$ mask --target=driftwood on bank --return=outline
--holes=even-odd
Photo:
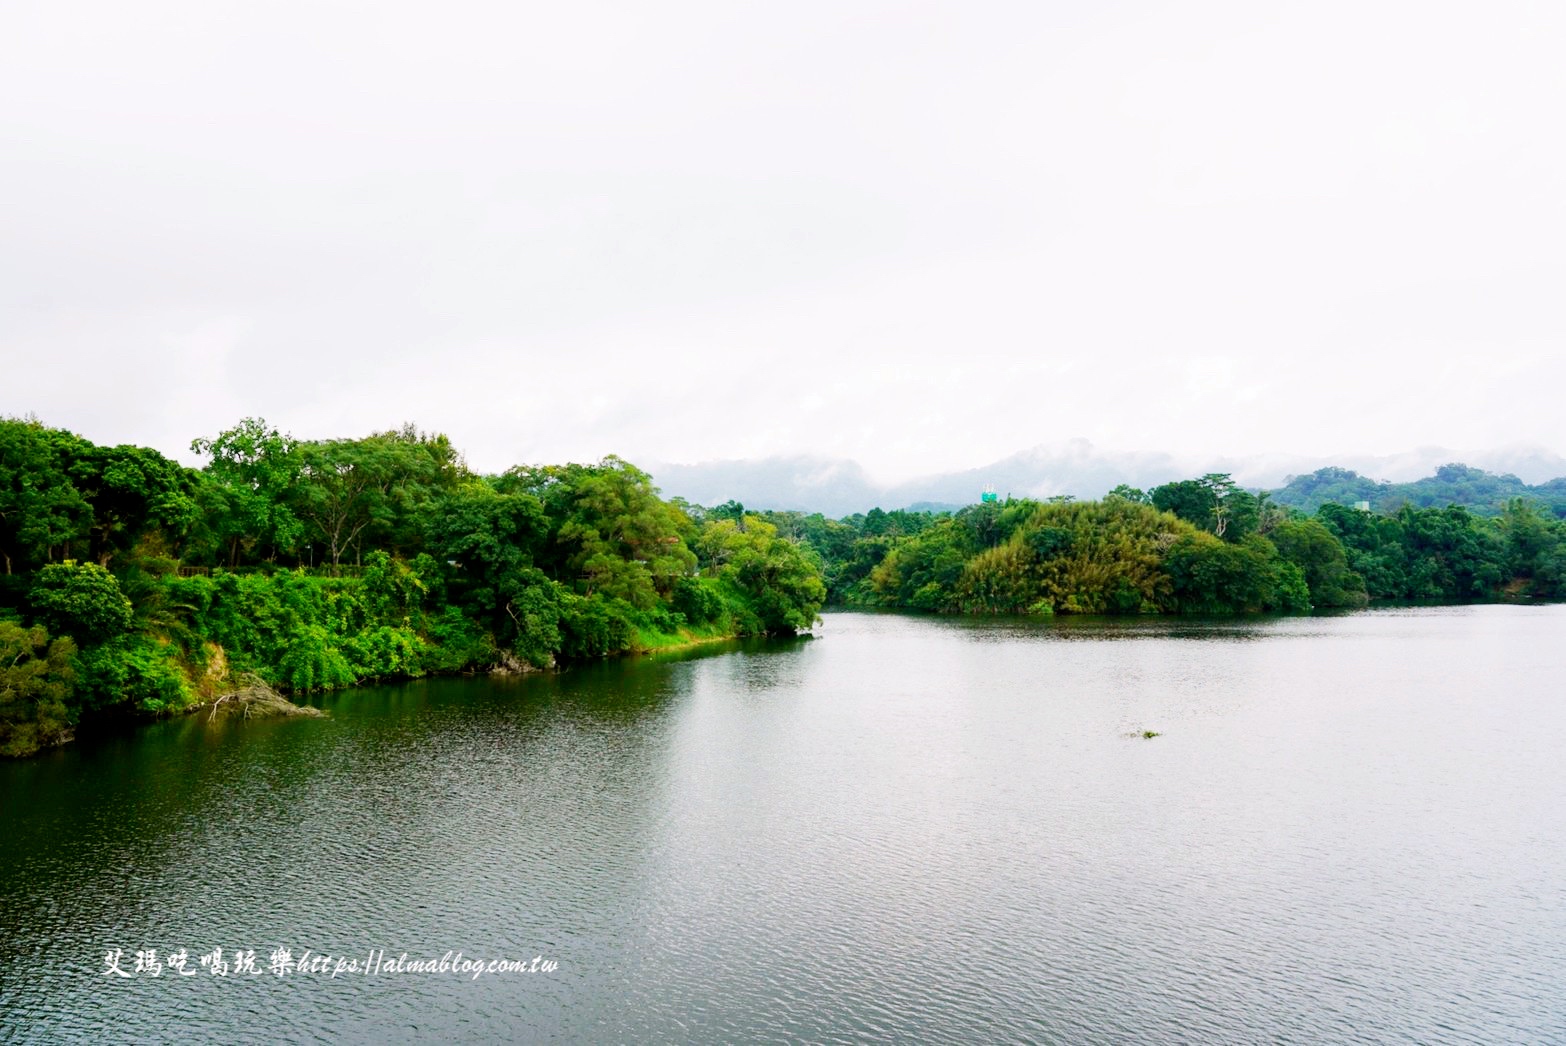
[[[317,708],[297,705],[289,701],[257,677],[246,676],[240,688],[217,698],[211,703],[208,718],[209,722],[220,716],[225,718],[240,717],[244,719],[292,716],[321,717],[325,714]]]

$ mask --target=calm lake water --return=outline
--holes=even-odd
[[[1250,622],[994,622],[834,612],[813,639],[729,647],[694,658],[637,660],[519,680],[438,680],[327,697],[328,719],[209,725],[191,717],[0,770],[0,1035],[22,1040],[374,1040],[1125,1042],[1564,1042],[1566,1026],[1566,606],[1445,608]],[[363,973],[371,949],[393,959],[546,959],[554,972]],[[276,948],[357,961],[360,972],[270,972]],[[135,952],[187,950],[193,975],[135,973]],[[253,949],[259,974],[214,975],[197,956]],[[107,972],[114,948],[127,978]]]

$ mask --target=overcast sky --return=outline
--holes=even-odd
[[[1528,442],[1566,451],[1566,144],[1566,34],[1550,5],[1275,4],[718,2],[668,3],[14,2],[0,0],[0,414],[33,414],[102,442],[140,442],[192,461],[187,444],[251,414],[308,439],[357,435],[409,421],[448,433],[478,469],[603,456],[680,462],[813,451],[855,458],[885,480],[983,463],[1026,447],[1082,436],[1105,448],[1191,454],[1394,452],[1422,444],[1477,448]]]

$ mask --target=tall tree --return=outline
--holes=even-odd
[[[105,567],[132,548],[151,531],[162,531],[170,543],[179,544],[198,521],[198,507],[194,495],[196,481],[192,471],[151,449],[126,445],[111,447],[92,447],[74,458],[69,467],[71,479],[92,507],[91,555]]]
[[[212,526],[230,565],[236,565],[246,547],[261,549],[268,560],[293,550],[303,535],[304,525],[288,505],[303,470],[296,441],[257,418],[245,418],[236,426],[219,434],[214,440],[198,439],[191,443],[191,451],[211,459],[205,470],[222,491],[220,517]]]
[[[617,457],[609,456],[597,465],[515,469],[502,479],[501,490],[520,490],[539,498],[555,531],[548,559],[560,580],[571,580],[586,594],[597,592],[624,599],[642,609],[671,593],[676,583],[696,566],[696,558],[680,536],[690,530],[690,521],[675,506],[661,501],[649,475]]]
[[[92,523],[92,508],[73,483],[67,468],[70,458],[85,453],[90,445],[66,431],[48,429],[35,419],[0,419],[0,555],[6,575],[29,569],[52,558],[55,549],[63,549],[76,539],[86,540]]]

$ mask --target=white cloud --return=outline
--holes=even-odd
[[[797,4],[768,8],[691,2],[643,10],[606,4],[161,3],[35,6],[9,13],[0,52],[0,413],[32,412],[101,440],[146,442],[172,453],[246,415],[262,415],[302,436],[339,436],[411,421],[448,431],[479,467],[603,455],[674,461],[802,452],[855,456],[881,480],[976,464],[1037,444],[1082,435],[1107,448],[1187,454],[1392,453],[1417,445],[1566,444],[1566,418],[1553,403],[1561,382],[1565,154],[1551,129],[1566,101],[1559,19],[1549,7],[1489,11],[1485,26],[1439,4],[1317,5],[1298,15],[1249,5]]]

